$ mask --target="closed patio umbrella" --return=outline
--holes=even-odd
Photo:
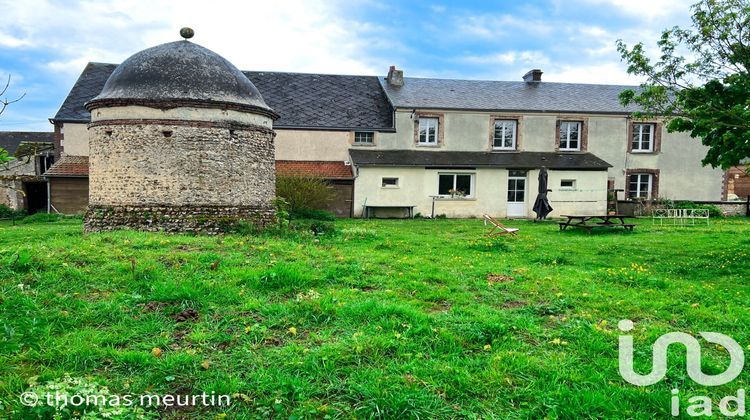
[[[544,220],[553,209],[550,204],[547,198],[548,186],[548,176],[546,168],[542,167],[539,174],[538,185],[539,183],[538,193],[532,210],[537,214],[537,220]]]

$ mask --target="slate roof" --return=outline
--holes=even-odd
[[[10,156],[13,156],[21,143],[50,143],[54,144],[54,132],[4,132],[0,131],[0,148],[6,150]]]
[[[582,84],[544,82],[465,80],[421,78],[411,78],[405,77],[403,87],[390,86],[385,79],[379,79],[393,107],[400,108],[492,111],[575,113],[601,113],[628,114],[638,109],[634,106],[624,107],[619,103],[618,95],[622,90],[638,88],[635,86]]]
[[[351,165],[347,165],[343,162],[325,161],[298,161],[276,160],[276,168],[277,174],[283,175],[300,176],[305,176],[318,177],[328,179],[352,179],[353,175]]]
[[[384,166],[401,167],[405,166],[458,168],[491,167],[514,169],[534,169],[544,167],[559,170],[605,170],[612,166],[591,153],[524,152],[475,152],[441,151],[389,150],[367,150],[351,149],[350,154],[353,164],[360,166]]]
[[[46,177],[89,177],[89,160],[88,156],[84,156],[64,155],[47,170],[43,175]]]
[[[348,129],[368,129],[382,131],[393,131],[393,115],[391,107],[380,85],[376,76],[351,76],[266,72],[243,72],[260,92],[267,105],[281,116],[273,125],[279,128]],[[85,109],[84,104],[99,94],[117,64],[89,63],[69,93],[53,120],[63,122],[77,122],[86,123],[90,121],[90,113]]]

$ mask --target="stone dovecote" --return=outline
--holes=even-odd
[[[109,78],[100,94],[85,105],[91,113],[89,171],[89,205],[85,219],[85,231],[99,231],[126,228],[143,230],[182,231],[217,233],[238,222],[248,221],[261,227],[274,219],[272,201],[275,195],[274,132],[271,125],[278,115],[266,104],[255,86],[234,66],[219,55],[186,39],[153,47],[135,54],[118,66]],[[185,35],[192,35],[191,31],[181,31]]]

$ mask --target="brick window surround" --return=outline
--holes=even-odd
[[[492,114],[489,119],[489,137],[488,150],[499,152],[506,152],[522,150],[522,138],[523,120],[522,116],[518,115]],[[515,135],[516,139],[514,150],[508,149],[494,149],[494,141],[495,121],[498,120],[511,120],[516,122],[516,131]]]
[[[588,118],[574,117],[561,117],[557,119],[555,130],[555,151],[566,153],[586,152],[588,144]],[[560,128],[561,122],[577,122],[581,123],[580,136],[579,143],[580,141],[580,148],[576,151],[560,150]]]
[[[445,127],[444,122],[444,113],[420,112],[416,112],[414,115],[414,144],[418,147],[439,147],[443,146],[444,142]],[[438,118],[438,133],[437,144],[423,144],[419,143],[419,119],[424,117],[425,118]]]
[[[663,124],[651,121],[635,121],[629,118],[627,126],[627,152],[637,154],[656,154],[660,152],[661,146],[662,130]],[[653,142],[652,151],[648,152],[640,151],[633,151],[632,146],[633,141],[632,136],[633,136],[634,124],[650,124],[654,126],[654,130],[652,142]]]
[[[650,196],[647,200],[653,200],[659,198],[659,182],[660,170],[656,169],[632,168],[634,169],[626,169],[625,180],[625,199],[631,199],[630,194],[630,176],[637,174],[652,174],[652,182]]]

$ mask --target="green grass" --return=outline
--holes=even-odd
[[[636,321],[637,367],[644,372],[650,364],[651,342],[668,331],[727,333],[745,347],[750,343],[749,281],[750,219],[713,220],[710,227],[660,228],[643,219],[633,232],[559,232],[556,223],[507,222],[522,229],[518,238],[484,239],[480,220],[339,220],[334,233],[209,237],[128,232],[82,235],[80,218],[15,225],[0,222],[0,414],[22,419],[38,412],[21,408],[17,397],[34,382],[60,381],[66,374],[107,386],[113,394],[169,393],[182,394],[216,393],[234,395],[231,407],[169,410],[160,414],[178,418],[326,417],[640,418],[669,417],[670,389],[679,387],[684,403],[693,395],[724,396],[750,385],[747,369],[733,383],[708,389],[691,382],[684,370],[684,350],[672,349],[667,379],[649,388],[634,387],[620,378],[617,367],[618,320],[626,318]],[[718,373],[729,363],[726,352],[704,343],[704,371]],[[163,350],[160,358],[151,354],[154,348]]]

